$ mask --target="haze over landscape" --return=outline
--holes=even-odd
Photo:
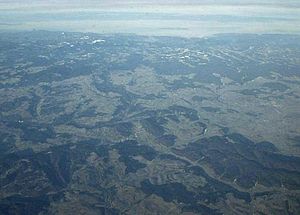
[[[300,4],[299,0],[197,0],[184,1],[174,0],[127,1],[65,0],[0,0],[0,215],[52,215],[56,214],[109,215],[122,214],[135,215],[222,215],[300,215]]]
[[[105,33],[134,33],[144,35],[154,35],[195,37],[220,33],[300,33],[300,5],[299,1],[290,0],[286,1],[273,0],[257,1],[246,1],[233,0],[215,1],[211,0],[197,1],[118,1],[52,1],[0,1],[0,8],[1,12],[0,19],[1,30],[30,30],[35,29],[90,32]]]

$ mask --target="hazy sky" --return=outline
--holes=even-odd
[[[213,4],[224,5],[268,5],[291,6],[295,6],[300,4],[298,0],[240,0],[1,0],[0,3],[9,5],[16,4],[37,4],[52,5],[56,4],[65,5],[72,5],[76,4],[84,6],[91,4],[96,5],[130,5],[155,4],[181,5],[183,4],[188,5],[186,4],[195,5]]]
[[[166,0],[162,1],[154,0],[147,1],[139,0],[122,1],[104,0],[105,1],[87,0],[83,1],[77,0],[8,0],[0,0],[0,30],[27,30],[38,29],[68,31],[76,31],[108,33],[133,33],[151,35],[174,35],[191,37],[208,35],[218,33],[289,33],[300,34],[300,0],[206,0],[191,0],[187,1],[171,0]]]

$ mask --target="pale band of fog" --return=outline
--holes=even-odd
[[[85,2],[84,4],[79,1],[12,1],[0,1],[0,31],[41,30],[67,31],[80,32],[111,33],[132,33],[142,35],[171,36],[198,37],[221,33],[259,33],[300,34],[300,4],[293,0],[283,1],[274,0],[264,1],[249,0],[241,1],[233,0],[209,1],[153,1],[96,1],[90,0]]]

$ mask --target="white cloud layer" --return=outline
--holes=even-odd
[[[130,33],[158,35],[200,36],[218,33],[287,33],[300,34],[300,0],[287,0],[285,1],[273,0],[193,0],[186,1],[182,0],[163,0],[165,1],[152,0],[148,1],[138,0],[123,1],[119,0],[111,1],[113,0],[87,0],[83,1],[77,0],[22,0],[13,0],[0,1],[0,30],[30,30],[35,29],[77,31],[90,31],[104,33]]]

